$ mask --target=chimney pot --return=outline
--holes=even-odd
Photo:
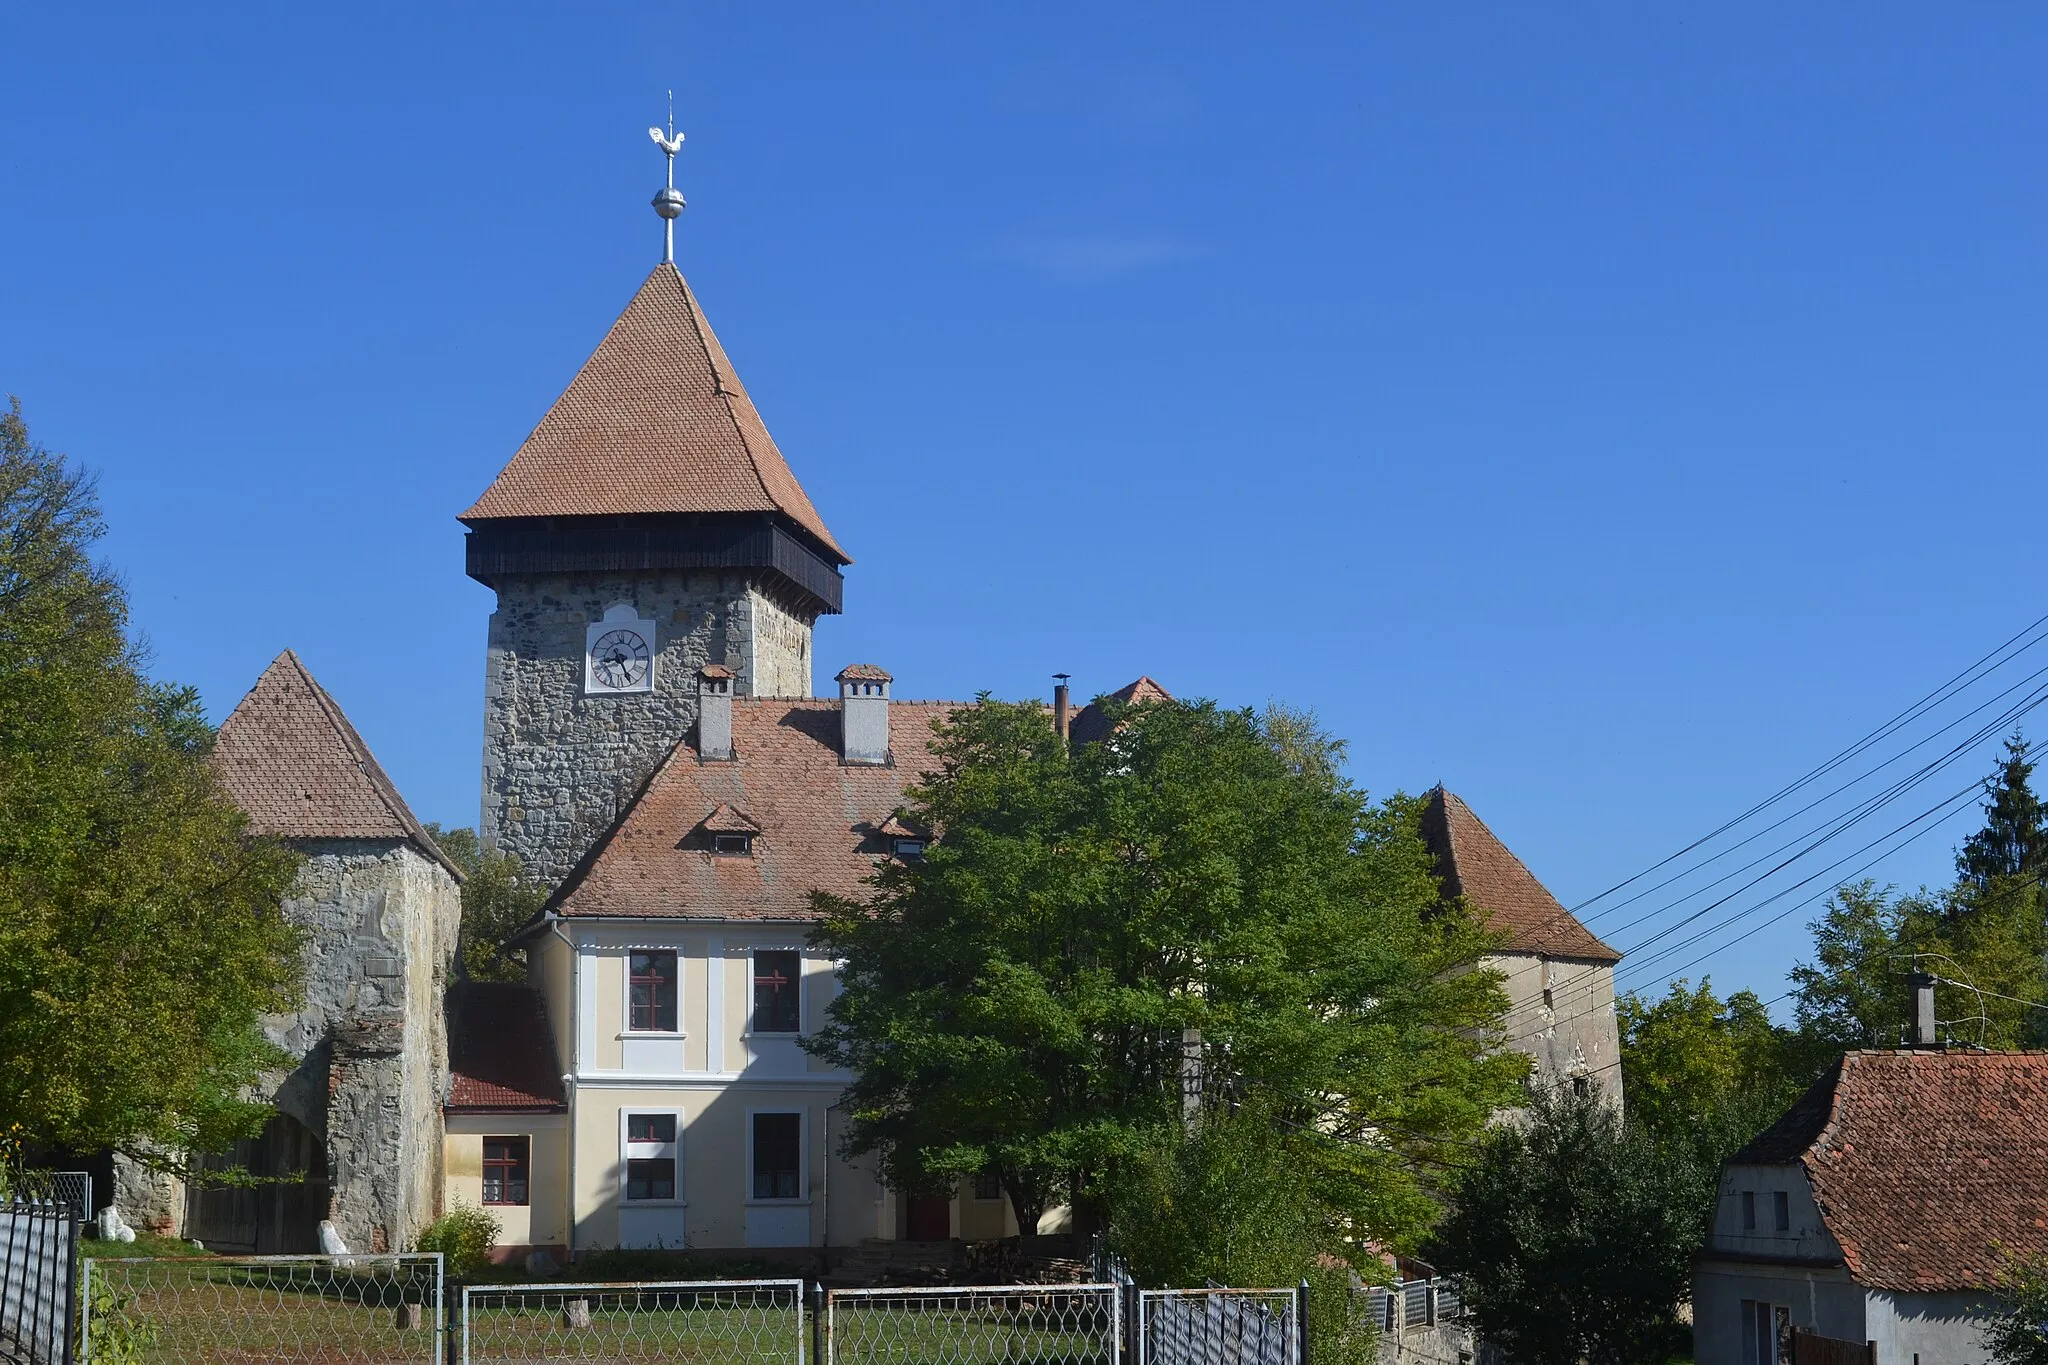
[[[1918,1047],[1933,1047],[1937,1044],[1934,996],[1935,977],[1928,973],[1916,970],[1910,974],[1908,979],[1913,991],[1913,1046]]]
[[[734,757],[732,728],[733,670],[720,665],[708,665],[698,670],[699,732],[699,756],[702,761],[730,761]]]
[[[890,689],[893,679],[888,672],[875,665],[852,665],[841,671],[834,680],[839,683],[842,714],[842,759],[847,764],[884,765],[889,762],[890,725],[889,712]]]

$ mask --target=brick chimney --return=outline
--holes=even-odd
[[[1070,674],[1060,673],[1054,675],[1056,681],[1053,693],[1053,716],[1056,732],[1062,741],[1067,741],[1070,736],[1071,713],[1069,685]]]
[[[698,670],[699,732],[698,753],[702,761],[729,761],[734,758],[732,723],[734,671],[722,665],[708,665]]]
[[[892,676],[876,665],[858,664],[843,669],[834,679],[839,683],[842,714],[842,761],[848,764],[885,765],[890,761],[889,699]]]

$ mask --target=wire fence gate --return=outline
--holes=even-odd
[[[0,1361],[8,1365],[72,1365],[74,1341],[72,1326],[77,1304],[77,1285],[74,1274],[80,1223],[71,1194],[53,1181],[19,1177],[5,1198],[0,1198]]]
[[[1255,1290],[1214,1287],[1197,1290],[1140,1290],[1137,1297],[1137,1365],[1305,1365],[1302,1290]]]
[[[922,1288],[834,1289],[826,1292],[818,1320],[818,1355],[823,1365],[1122,1365],[1123,1341],[1122,1295],[1113,1283]]]
[[[382,1255],[89,1259],[83,1263],[82,1365],[254,1365],[258,1362],[299,1362],[305,1365],[440,1365],[446,1326],[441,1255],[430,1254]]]
[[[529,1365],[557,1361],[687,1361],[700,1365],[804,1365],[806,1329],[802,1280],[563,1283],[465,1286],[460,1293],[460,1365]]]

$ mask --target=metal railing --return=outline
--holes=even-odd
[[[1122,1365],[1122,1297],[1113,1283],[912,1289],[834,1289],[825,1295],[822,1335],[826,1365],[930,1365]]]
[[[94,1259],[84,1261],[82,1339],[84,1364],[147,1361],[154,1365],[221,1365],[225,1362],[304,1362],[322,1365],[439,1365],[445,1328],[442,1257],[432,1254],[387,1255]]]
[[[74,1216],[81,1225],[89,1224],[95,1211],[92,1196],[92,1182],[90,1173],[82,1171],[51,1172],[46,1178],[49,1196],[62,1200],[70,1206]]]
[[[1217,1287],[1199,1290],[1143,1290],[1138,1293],[1138,1365],[1301,1365],[1300,1290],[1254,1290]]]
[[[1442,1278],[1397,1281],[1392,1287],[1370,1287],[1364,1291],[1364,1321],[1382,1333],[1392,1333],[1436,1326],[1461,1320],[1465,1314],[1460,1287],[1456,1281]]]
[[[71,1365],[74,1339],[71,1327],[76,1310],[78,1289],[74,1274],[79,1226],[71,1202],[48,1177],[15,1176],[8,1197],[0,1202],[0,1361],[45,1365]]]
[[[487,1362],[620,1361],[685,1361],[698,1365],[804,1365],[806,1332],[802,1280],[754,1280],[464,1286],[460,1306],[460,1362]]]

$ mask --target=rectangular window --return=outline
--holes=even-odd
[[[801,1197],[801,1179],[802,1115],[798,1113],[761,1113],[753,1116],[753,1199],[795,1199]]]
[[[677,1200],[677,1116],[673,1113],[630,1113],[625,1116],[625,1178],[624,1199],[628,1202]]]
[[[1784,1191],[1773,1192],[1773,1213],[1775,1230],[1779,1232],[1787,1232],[1790,1228],[1789,1203],[1789,1193]]]
[[[673,951],[635,951],[629,955],[629,1028],[633,1031],[677,1032],[677,954]]]
[[[1743,1231],[1755,1231],[1757,1226],[1756,1213],[1756,1197],[1753,1191],[1744,1191],[1740,1193],[1741,1216],[1741,1227]]]
[[[754,1003],[752,1033],[799,1033],[801,1025],[800,997],[801,979],[801,955],[795,950],[756,951],[753,956]]]
[[[988,1201],[998,1201],[1005,1197],[999,1173],[993,1170],[985,1169],[976,1174],[974,1182],[974,1196],[977,1200]]]
[[[502,1205],[523,1206],[528,1204],[530,1138],[523,1137],[486,1137],[483,1141],[482,1191],[481,1202],[485,1205]]]

